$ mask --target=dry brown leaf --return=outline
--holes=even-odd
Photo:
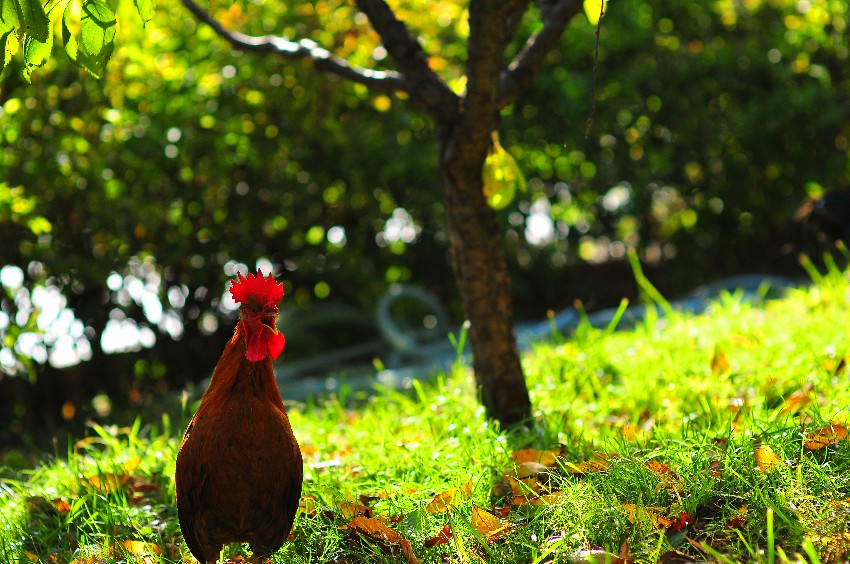
[[[374,517],[373,510],[369,507],[360,504],[348,502],[343,502],[338,505],[344,519],[351,519],[357,516]]]
[[[657,474],[662,475],[675,475],[675,472],[673,470],[663,463],[653,459],[646,462],[646,466],[652,471]]]
[[[715,345],[713,355],[711,361],[711,368],[712,374],[716,376],[728,373],[730,370],[730,366],[726,354],[719,345]]]
[[[850,555],[850,533],[846,532],[826,536],[815,536],[808,537],[818,549],[822,556],[824,562],[847,562]]]
[[[728,529],[732,529],[743,530],[744,525],[746,521],[748,513],[748,505],[744,505],[724,524],[724,528]]]
[[[808,433],[805,436],[804,448],[808,450],[819,450],[836,444],[847,437],[848,431],[842,424],[833,423],[827,426]]]
[[[503,523],[498,517],[477,506],[473,505],[471,522],[474,529],[488,540],[488,542],[494,542],[503,536],[510,529],[510,522]]]
[[[596,453],[593,458],[577,463],[565,462],[566,468],[568,473],[576,475],[583,475],[605,471],[610,468],[612,461],[617,458],[617,454]]]
[[[541,495],[548,492],[548,486],[541,482],[537,476],[522,479],[509,475],[505,475],[511,488],[511,494],[514,496],[534,496]]]
[[[445,524],[438,534],[424,542],[424,547],[429,548],[441,545],[446,544],[450,541],[453,535],[452,529],[449,524]]]
[[[633,524],[646,521],[655,526],[661,528],[666,528],[676,523],[676,519],[669,519],[660,515],[665,509],[655,506],[645,507],[627,503],[622,505],[626,513],[627,519]]]
[[[809,391],[805,389],[801,389],[793,392],[784,398],[783,403],[780,410],[785,413],[796,413],[801,411],[812,402]]]
[[[115,492],[121,490],[128,482],[131,478],[133,473],[140,463],[140,457],[136,456],[125,462],[119,472],[110,472],[81,478],[81,483],[90,488],[106,494]]]
[[[766,445],[757,447],[754,452],[754,456],[757,469],[760,472],[771,472],[782,463],[782,459],[775,453],[771,447]]]
[[[339,529],[347,529],[358,533],[367,535],[390,544],[397,544],[401,549],[405,557],[408,564],[417,564],[419,561],[412,549],[411,542],[397,532],[376,519],[362,516],[356,516],[347,524],[339,527]]]
[[[71,508],[68,502],[60,498],[49,499],[44,497],[36,496],[31,496],[26,499],[28,509],[31,514],[43,514],[54,515],[57,513],[64,516],[68,514]]]
[[[435,496],[425,509],[429,513],[436,514],[446,512],[447,510],[456,508],[461,502],[471,498],[473,486],[472,480],[470,480],[460,488],[451,489]]]
[[[662,489],[666,489],[675,493],[680,493],[682,489],[681,484],[681,479],[679,475],[669,467],[663,463],[656,460],[648,460],[645,465],[658,477],[659,482],[656,488],[656,493]]]
[[[547,466],[555,466],[557,459],[560,454],[560,451],[548,450],[543,451],[534,449],[524,449],[513,452],[511,456],[514,462],[518,465],[529,462],[538,463]]]

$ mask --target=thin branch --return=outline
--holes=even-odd
[[[516,101],[529,86],[543,65],[547,54],[557,46],[564,31],[572,18],[582,10],[582,0],[558,0],[547,4],[547,9],[542,14],[544,25],[538,33],[529,38],[522,50],[517,55],[502,74],[499,81],[499,88],[498,107],[503,108]]]
[[[438,75],[429,66],[427,55],[403,22],[397,19],[393,11],[384,0],[355,0],[358,9],[367,16],[372,26],[380,37],[383,45],[404,76],[407,91],[416,102],[424,106],[437,121],[450,121],[457,112],[458,97]]]
[[[320,47],[313,41],[306,39],[293,41],[275,35],[253,36],[236,31],[228,31],[214,18],[192,0],[182,0],[184,6],[200,21],[208,25],[221,37],[230,43],[234,48],[244,51],[268,53],[275,54],[289,60],[310,59],[316,69],[337,75],[376,90],[388,92],[397,91],[408,91],[404,76],[395,71],[382,71],[364,68],[352,65],[345,60]]]

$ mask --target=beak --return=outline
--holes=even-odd
[[[278,312],[269,312],[271,313],[264,314],[261,319],[261,323],[275,334],[275,335],[279,333],[276,323],[278,316]]]

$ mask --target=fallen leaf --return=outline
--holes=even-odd
[[[850,554],[850,533],[846,532],[824,536],[812,536],[808,538],[817,546],[824,562],[836,562],[847,561]]]
[[[435,496],[425,509],[429,513],[435,514],[445,512],[450,509],[456,508],[461,502],[471,498],[473,485],[472,480],[469,480],[465,485],[459,488],[451,489]]]
[[[503,523],[501,519],[483,509],[473,505],[471,521],[474,529],[480,534],[486,538],[488,542],[494,542],[503,536],[510,529],[510,522]]]
[[[338,505],[344,519],[351,519],[358,516],[374,517],[373,510],[369,507],[360,504],[348,502],[343,502]]]
[[[68,502],[60,498],[49,499],[44,497],[32,496],[26,499],[28,510],[32,516],[41,515],[58,515],[63,516],[68,514],[71,508]]]
[[[614,459],[618,458],[617,454],[596,453],[593,458],[577,463],[565,462],[566,469],[568,473],[576,475],[583,475],[601,472],[609,469]]]
[[[497,506],[492,508],[493,513],[501,518],[507,518],[511,512],[511,505],[505,505],[503,506]]]
[[[819,450],[836,444],[847,437],[848,431],[842,424],[833,423],[828,426],[809,432],[805,436],[804,448],[808,450]]]
[[[668,526],[667,530],[668,534],[674,532],[679,532],[685,530],[688,526],[692,524],[693,518],[689,513],[682,511],[674,521]]]
[[[782,459],[776,454],[770,446],[758,446],[754,452],[754,456],[757,469],[760,472],[765,472],[769,473],[782,463]]]
[[[151,499],[159,496],[161,489],[159,485],[152,482],[141,477],[132,476],[126,484],[126,490],[128,497],[128,501],[130,505],[140,505]]]
[[[509,475],[505,475],[506,478],[511,487],[511,494],[513,497],[522,496],[536,496],[548,493],[548,486],[535,476],[522,479]]]
[[[716,376],[728,373],[730,369],[730,366],[725,352],[717,345],[715,345],[713,355],[711,361],[711,368],[712,374]]]
[[[522,449],[512,453],[511,457],[517,465],[529,462],[537,463],[546,466],[555,466],[557,459],[560,454],[560,451],[548,450],[543,451],[534,449]]]
[[[724,528],[726,529],[743,530],[744,525],[747,518],[748,510],[748,505],[743,505],[739,510],[735,512],[731,518],[724,524]]]
[[[121,466],[120,471],[98,474],[87,477],[81,477],[80,481],[84,485],[105,494],[113,493],[117,491],[122,490],[131,478],[133,473],[140,463],[140,457],[137,456],[130,459]]]
[[[542,464],[535,462],[524,462],[517,467],[516,476],[520,479],[526,479],[534,477],[539,478],[548,476],[549,468]]]
[[[374,518],[360,516],[356,516],[347,524],[339,527],[339,529],[347,529],[357,533],[364,534],[392,545],[398,545],[405,557],[408,564],[417,564],[419,560],[413,551],[410,541],[403,537],[401,534]]]
[[[664,510],[663,508],[654,506],[648,507],[639,506],[627,503],[622,506],[626,513],[627,519],[633,524],[646,521],[658,528],[667,528],[676,523],[676,519],[669,519],[660,515]]]
[[[123,547],[126,552],[134,556],[161,555],[163,551],[161,547],[155,544],[136,540],[125,540],[123,543]]]
[[[424,542],[424,547],[429,548],[445,544],[449,542],[452,537],[453,533],[451,528],[449,524],[445,524],[437,535],[429,539]]]
[[[811,398],[808,390],[801,389],[793,392],[785,397],[780,411],[787,413],[798,413],[811,403]]]

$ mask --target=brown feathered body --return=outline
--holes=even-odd
[[[227,345],[215,369],[210,383],[186,432],[177,457],[175,478],[179,521],[187,546],[200,562],[215,562],[223,546],[230,543],[248,543],[255,557],[269,556],[278,550],[290,532],[299,503],[303,473],[302,456],[288,419],[274,375],[271,357],[254,363],[246,359],[245,329],[241,318],[233,335]]]

